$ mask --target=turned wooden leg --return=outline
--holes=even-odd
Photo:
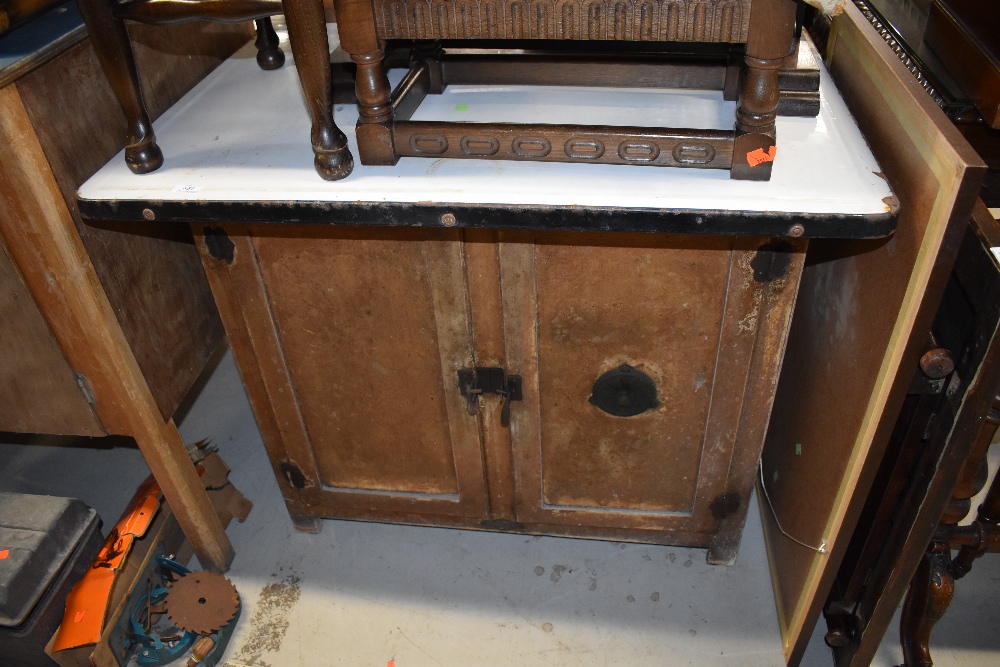
[[[904,667],[932,667],[929,642],[931,633],[936,623],[940,620],[950,604],[954,593],[954,580],[950,570],[950,554],[946,553],[929,553],[925,555],[911,583],[903,608],[900,625],[900,637],[904,658]]]
[[[988,523],[981,522],[980,517],[990,518],[1000,512],[1000,501],[991,497],[1000,486],[994,482],[980,515],[972,526],[962,527],[958,525],[968,513],[971,499],[984,487],[988,476],[987,452],[1000,423],[1000,396],[998,396],[973,443],[925,556],[913,579],[904,604],[900,627],[900,635],[904,656],[904,667],[930,667],[932,663],[929,642],[932,629],[948,608],[954,593],[954,581],[968,572],[972,562],[978,553],[983,553],[1000,541],[1000,536],[992,535]],[[954,563],[950,552],[960,545],[962,550]]]
[[[256,58],[258,64],[262,70],[275,70],[281,68],[285,60],[285,56],[279,45],[279,39],[274,29],[270,16],[255,20],[257,34],[255,44],[258,51]]]
[[[770,180],[772,164],[776,156],[775,137],[776,108],[779,100],[778,71],[792,47],[796,14],[795,0],[754,0],[751,11],[745,60],[747,69],[740,88],[736,120],[736,133],[731,178],[743,180]]]
[[[79,0],[78,4],[92,39],[92,44],[102,68],[125,115],[127,124],[125,147],[126,164],[133,173],[142,174],[154,171],[164,164],[162,152],[155,142],[155,137],[142,98],[134,56],[125,24],[112,15],[111,0]]]
[[[994,477],[985,499],[978,509],[976,520],[973,525],[978,526],[989,532],[995,532],[995,528],[1000,522],[1000,473]],[[983,459],[977,474],[984,479],[988,474],[986,455],[1000,425],[1000,396],[998,396],[986,418],[978,439],[974,447],[974,451],[983,450]],[[983,545],[963,545],[954,560],[953,567],[956,579],[966,576],[971,569],[973,562],[988,551]]]
[[[306,104],[312,123],[311,139],[315,158],[315,167],[320,176],[326,180],[340,180],[349,175],[353,169],[353,158],[347,145],[346,135],[335,125],[333,117],[331,73],[324,9],[321,0],[283,0],[283,4],[292,51],[305,96]]]
[[[384,53],[383,44],[375,32],[375,21],[370,0],[335,0],[341,44],[357,65],[356,84],[356,93],[358,101],[359,119],[356,130],[361,162],[367,165],[394,165],[399,159],[394,150],[392,132],[392,110],[390,102],[390,87],[383,64]]]

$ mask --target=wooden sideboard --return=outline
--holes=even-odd
[[[53,24],[62,26],[61,32],[6,64],[0,75],[0,320],[5,352],[0,358],[0,431],[92,436],[121,435],[134,437],[203,564],[224,571],[233,553],[171,418],[213,354],[223,343],[223,331],[188,233],[178,228],[127,230],[113,221],[82,222],[75,201],[77,187],[121,148],[124,121],[72,4],[54,9]],[[250,37],[245,26],[151,30],[135,28],[140,59],[150,74],[144,91],[152,113],[158,116]],[[22,49],[33,23],[6,35]],[[44,33],[49,22],[36,28]]]

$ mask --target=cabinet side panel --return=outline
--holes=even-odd
[[[8,253],[5,243],[0,238],[0,338],[3,342],[0,357],[0,431],[24,433],[44,433],[94,436],[103,435],[104,431],[76,383],[73,372]]]
[[[89,38],[16,83],[50,166],[108,297],[164,418],[171,416],[222,339],[223,331],[188,231],[176,225],[136,232],[134,225],[98,222],[83,224],[76,206],[76,191],[82,183],[121,150],[125,135],[125,120],[95,57]],[[145,99],[150,116],[155,119],[250,37],[246,25],[191,24],[160,28],[130,23]]]

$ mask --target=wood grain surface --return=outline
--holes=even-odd
[[[2,330],[3,350],[0,361],[0,430],[19,433],[43,433],[94,436],[105,435],[104,430],[76,381],[74,373],[12,260],[4,243],[0,239],[0,326]]]
[[[166,226],[137,232],[134,225],[95,221],[82,222],[76,207],[76,189],[123,147],[125,119],[98,64],[88,39],[57,59],[30,73],[15,84],[64,199],[104,288],[164,418],[171,417],[215,349],[223,342],[223,330],[212,305],[211,295],[186,229]],[[165,110],[250,37],[246,26],[191,25],[165,28],[133,26],[137,57],[142,68],[144,95],[153,119]]]

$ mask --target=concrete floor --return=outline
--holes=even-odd
[[[289,521],[231,356],[226,355],[180,424],[186,441],[210,438],[233,469],[231,479],[256,506],[248,520],[229,529],[237,554],[229,575],[243,596],[244,612],[226,657],[229,667],[293,667],[325,665],[419,667],[658,665],[777,667],[784,664],[757,507],[751,509],[738,561],[731,567],[709,567],[701,550],[325,520],[320,535],[297,534]],[[116,519],[147,470],[139,452],[126,442],[95,441],[88,447],[68,446],[65,440],[41,437],[28,440],[8,435],[0,446],[0,489],[80,497],[96,508],[108,525]],[[955,603],[935,631],[933,645],[936,666],[1000,665],[1000,557],[987,557],[958,585]],[[832,655],[817,628],[802,664],[808,667],[832,665]],[[891,667],[902,661],[893,628],[873,665]]]

